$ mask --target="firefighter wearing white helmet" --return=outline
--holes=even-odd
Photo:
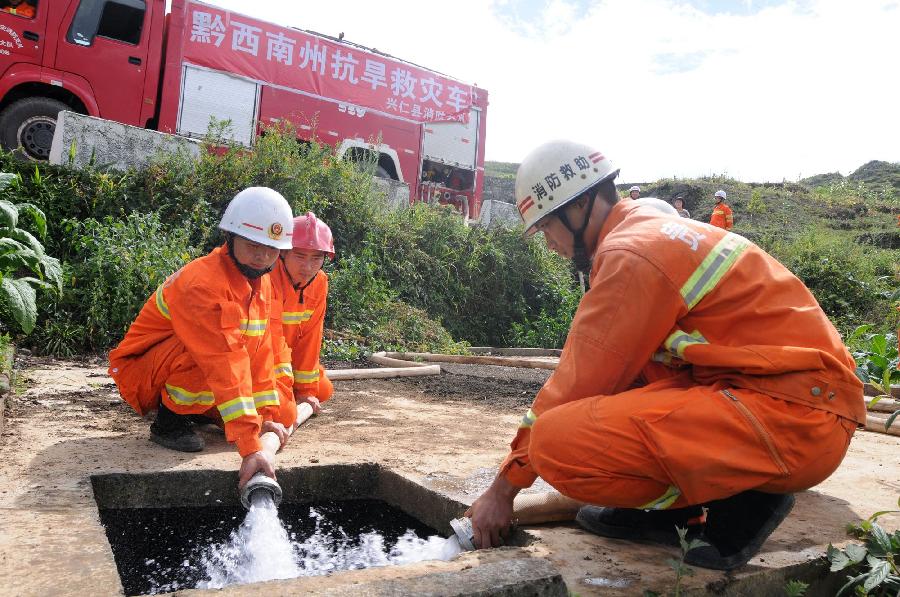
[[[639,186],[635,185],[629,189],[629,198],[637,200],[640,196],[641,190]]]
[[[252,187],[239,192],[228,205],[219,226],[225,232],[226,242],[206,255],[193,260],[167,278],[149,298],[120,344],[110,354],[110,373],[123,397],[141,416],[156,409],[157,416],[150,428],[150,440],[166,448],[189,453],[204,450],[204,440],[194,431],[193,417],[209,417],[222,423],[227,440],[234,444],[242,460],[238,479],[242,487],[258,470],[274,478],[274,469],[259,440],[260,434],[271,430],[284,440],[287,429],[295,422],[297,413],[289,382],[280,380],[291,375],[280,319],[281,307],[275,307],[273,281],[267,274],[275,263],[281,249],[290,249],[293,226],[291,209],[284,197],[270,188]]]
[[[747,563],[789,513],[794,502],[792,494],[820,483],[837,468],[846,452],[848,434],[867,418],[862,389],[852,358],[833,325],[802,282],[756,245],[739,235],[677,216],[671,207],[657,199],[621,200],[613,182],[616,171],[601,152],[584,145],[563,141],[542,145],[523,161],[516,180],[517,203],[528,230],[541,230],[550,250],[590,265],[591,288],[578,303],[558,365],[518,424],[509,451],[491,485],[468,509],[476,547],[498,546],[509,529],[516,494],[540,478],[571,499],[595,505],[581,507],[575,522],[600,536],[679,545],[678,526],[705,543],[684,557],[688,564],[729,571]],[[759,429],[776,429],[780,432],[762,438]]]
[[[260,251],[258,247],[268,247],[274,249],[290,249],[292,245],[293,218],[290,206],[283,196],[275,190],[265,187],[250,187],[238,193],[227,206],[218,228],[225,231],[229,253],[239,270],[247,277],[253,279],[271,271],[277,257],[278,251]],[[257,258],[249,253],[252,248],[257,248],[256,253],[264,253]],[[275,256],[269,262],[270,253]]]
[[[543,232],[550,248],[572,259],[578,272],[586,272],[591,264],[585,248],[585,236],[600,186],[607,184],[604,195],[608,202],[618,200],[613,181],[619,171],[603,153],[589,146],[569,141],[551,141],[537,148],[524,159],[518,170],[515,187],[517,207],[524,222],[527,234],[532,234],[539,229]],[[562,231],[557,229],[560,225],[571,234],[571,247],[563,248],[558,237]],[[575,200],[579,203],[579,215],[563,209]],[[613,197],[608,197],[611,188]]]

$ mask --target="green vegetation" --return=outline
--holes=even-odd
[[[699,539],[693,539],[689,541],[686,539],[688,528],[676,527],[677,532],[679,536],[680,552],[680,558],[671,558],[666,561],[669,566],[675,573],[675,582],[671,594],[675,597],[679,597],[683,594],[682,583],[685,577],[693,576],[695,572],[693,568],[685,564],[685,556],[692,550],[696,548],[710,545]],[[643,597],[660,597],[658,593],[646,589],[643,593]]]
[[[21,214],[26,214],[31,217],[34,231],[43,238],[47,231],[47,222],[44,213],[32,203],[14,203],[0,198],[0,313],[6,322],[10,315],[20,331],[27,335],[34,329],[37,317],[37,303],[36,288],[61,291],[61,272],[58,260],[47,255],[40,240],[27,230],[19,227]],[[2,174],[0,180],[0,190],[14,192],[21,187],[21,178],[15,174]],[[35,170],[34,177],[40,179],[39,171]]]
[[[0,155],[0,170],[22,173],[18,184],[0,192],[0,199],[36,206],[46,214],[47,250],[60,257],[62,294],[39,300],[36,329],[27,342],[37,351],[60,355],[107,350],[119,341],[152,292],[173,271],[223,242],[217,225],[224,208],[236,192],[250,185],[272,186],[288,198],[296,214],[312,210],[332,227],[337,241],[337,259],[326,266],[331,279],[327,328],[333,332],[324,345],[332,358],[353,359],[372,349],[462,352],[468,343],[507,345],[523,339],[546,345],[537,334],[545,328],[554,330],[553,343],[561,344],[577,295],[567,264],[547,251],[539,242],[523,240],[519,231],[467,228],[452,209],[420,205],[408,210],[387,211],[381,198],[373,195],[372,180],[356,165],[336,158],[330,147],[297,143],[292,130],[271,129],[259,141],[252,152],[237,148],[205,153],[195,166],[183,156],[163,157],[148,169],[112,173],[96,167],[81,169],[19,162],[10,155]],[[208,143],[219,144],[220,127],[212,129]],[[0,323],[0,332],[13,330]]]
[[[519,164],[515,163],[499,162],[485,161],[485,176],[497,178],[515,178],[515,177]]]
[[[848,581],[837,593],[838,597],[852,589],[852,594],[859,596],[871,595],[880,596],[897,595],[900,591],[900,530],[889,533],[876,522],[879,517],[886,514],[894,514],[900,511],[881,511],[856,525],[851,525],[849,530],[857,539],[862,540],[863,544],[850,544],[844,549],[839,549],[829,545],[827,557],[831,565],[830,572],[846,571]]]
[[[107,349],[116,344],[149,296],[168,274],[222,242],[217,226],[223,208],[237,191],[251,185],[268,185],[285,194],[297,214],[311,209],[333,227],[339,256],[326,266],[332,282],[325,349],[332,358],[355,359],[367,351],[385,349],[461,352],[469,345],[561,347],[580,297],[567,263],[548,251],[539,240],[523,240],[519,230],[467,228],[451,209],[419,205],[407,210],[387,211],[363,168],[336,158],[330,147],[297,143],[292,130],[270,129],[251,151],[239,149],[204,153],[196,165],[183,156],[164,156],[147,169],[121,172],[26,163],[0,153],[0,170],[14,173],[0,193],[0,267],[4,288],[14,283],[20,296],[30,290],[38,308],[13,310],[4,302],[0,330],[15,336],[35,327],[27,342],[40,352],[63,355]],[[645,186],[644,194],[669,199],[680,193],[696,220],[709,219],[714,190],[725,187],[736,216],[736,229],[771,252],[805,281],[845,336],[861,324],[871,325],[866,334],[890,334],[897,326],[900,233],[895,225],[900,199],[890,174],[869,166],[860,176],[830,178],[827,184],[813,188],[800,183],[747,184],[719,177],[690,180],[665,179]],[[513,177],[517,164],[488,163],[489,174]],[[208,143],[221,146],[222,126],[212,128]],[[20,213],[26,215],[34,234],[21,229]],[[33,287],[63,290],[35,295]]]

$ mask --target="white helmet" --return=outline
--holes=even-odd
[[[667,202],[654,197],[644,197],[634,200],[634,203],[642,206],[645,208],[651,208],[656,210],[664,215],[675,216],[679,215],[676,209]]]
[[[635,191],[640,193],[641,191],[640,187],[636,185],[633,185],[629,190],[629,195],[631,192],[635,192]]]
[[[540,146],[527,155],[518,168],[515,185],[516,204],[525,225],[526,233],[531,233],[538,222],[579,196],[586,190],[603,181],[614,178],[619,172],[603,154],[590,146],[569,141],[551,141]]]
[[[219,228],[258,243],[279,249],[292,249],[293,218],[291,207],[281,194],[267,187],[250,187],[238,193],[227,206],[220,223]]]
[[[714,196],[717,197],[721,197],[722,199],[726,199],[726,192],[723,190],[718,190],[715,194]]]

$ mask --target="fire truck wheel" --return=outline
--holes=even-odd
[[[6,150],[20,150],[20,154],[36,160],[48,160],[58,113],[71,108],[59,100],[43,97],[29,97],[17,101],[6,107],[0,115],[0,142]]]

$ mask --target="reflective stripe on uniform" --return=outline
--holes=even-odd
[[[275,365],[274,372],[276,377],[286,377],[293,378],[293,373],[291,363],[286,362],[284,363],[279,363]]]
[[[238,397],[221,404],[217,406],[220,414],[224,422],[228,422],[242,416],[257,416],[257,412],[255,406],[253,397]]]
[[[662,496],[646,504],[638,507],[641,509],[646,510],[663,510],[669,508],[680,497],[681,493],[679,489],[674,485],[670,485]]]
[[[199,405],[212,406],[214,402],[213,393],[209,391],[191,392],[182,388],[166,384],[166,391],[172,401],[177,404],[189,406]]]
[[[529,409],[524,416],[519,426],[520,429],[527,428],[531,428],[536,420],[537,416],[532,409]]]
[[[690,333],[680,330],[675,330],[664,342],[664,346],[670,354],[678,357],[683,358],[686,347],[693,344],[708,344],[708,342],[697,329]]]
[[[748,241],[735,234],[728,233],[714,247],[682,287],[681,294],[689,310],[693,308],[703,298],[710,292],[727,272],[740,255],[749,245]]]
[[[294,383],[311,383],[318,382],[320,377],[319,369],[309,370],[311,371],[298,370],[294,370],[293,373]]]
[[[255,320],[241,319],[240,329],[243,335],[250,336],[261,336],[265,334],[267,325],[267,320]]]
[[[160,285],[157,290],[155,294],[155,299],[156,305],[161,315],[167,319],[171,320],[171,316],[166,302],[164,298],[163,291],[163,285]]]
[[[283,324],[288,325],[298,325],[310,319],[313,313],[313,310],[304,310],[306,311],[294,312],[283,312],[282,319]]]
[[[256,409],[267,406],[279,406],[280,402],[277,392],[273,390],[267,390],[269,391],[254,392],[253,395],[254,404]]]

